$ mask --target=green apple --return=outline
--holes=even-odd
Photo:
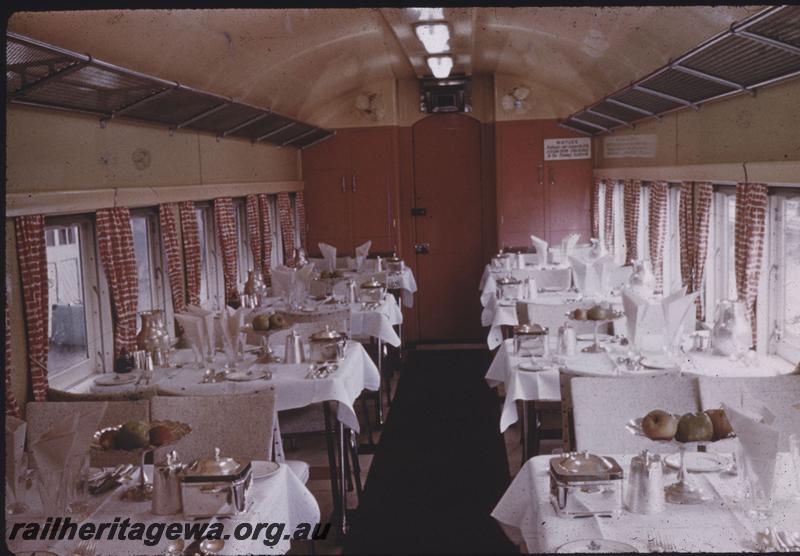
[[[703,413],[692,414],[688,413],[682,416],[678,423],[675,439],[680,442],[707,441],[712,440],[714,432],[713,423],[707,414]]]
[[[595,305],[588,310],[587,315],[588,320],[603,320],[605,315],[605,311],[600,305]]]
[[[146,447],[149,443],[149,435],[150,427],[149,423],[141,421],[129,421],[122,425],[114,439],[115,448],[126,450],[132,450]]]
[[[271,322],[270,317],[266,314],[260,314],[253,317],[252,325],[254,330],[263,331],[269,331]]]
[[[670,440],[675,436],[678,426],[678,419],[670,413],[660,409],[657,409],[650,412],[643,418],[641,426],[644,433],[647,437],[653,440]]]
[[[269,317],[270,328],[275,329],[283,329],[285,326],[285,322],[282,314],[276,313]]]

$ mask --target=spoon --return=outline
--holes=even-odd
[[[205,539],[200,543],[199,548],[203,555],[211,555],[219,553],[223,549],[224,545],[224,540],[220,539]]]

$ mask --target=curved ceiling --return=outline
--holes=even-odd
[[[110,10],[70,12],[16,12],[9,21],[9,30],[68,49],[91,54],[98,59],[257,105],[319,125],[319,107],[346,94],[386,80],[415,78],[415,71],[401,27],[409,9],[352,9]],[[546,91],[561,117],[651,71],[738,20],[758,11],[759,7],[704,7],[524,8],[460,8],[454,15],[471,25],[472,40],[460,42],[468,52],[472,73],[514,76],[530,84],[535,91]]]

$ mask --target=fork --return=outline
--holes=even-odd
[[[73,552],[73,556],[95,556],[96,552],[96,544],[94,540],[82,540]]]

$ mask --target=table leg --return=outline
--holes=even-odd
[[[529,418],[529,402],[526,400],[522,400],[522,407],[523,411],[522,416],[522,425],[521,429],[522,441],[522,463],[523,465],[529,460],[529,452],[528,454],[529,446],[528,438]]]
[[[341,536],[345,536],[347,531],[347,498],[346,494],[347,490],[346,470],[345,459],[347,449],[345,439],[345,427],[341,422],[337,420],[337,429],[339,452],[338,450],[340,478],[339,481],[341,506],[340,525]]]
[[[334,419],[329,400],[323,403],[325,422],[325,433],[328,456],[328,463],[330,472],[331,490],[333,502],[333,506],[334,520],[338,520],[343,513],[338,482],[338,475],[336,462],[335,437],[336,432],[334,423]]]
[[[383,388],[384,378],[382,370],[383,350],[382,340],[378,337],[377,342],[377,364],[379,372],[380,380],[379,388],[377,393],[376,410],[376,422],[378,429],[384,424],[383,401]]]

